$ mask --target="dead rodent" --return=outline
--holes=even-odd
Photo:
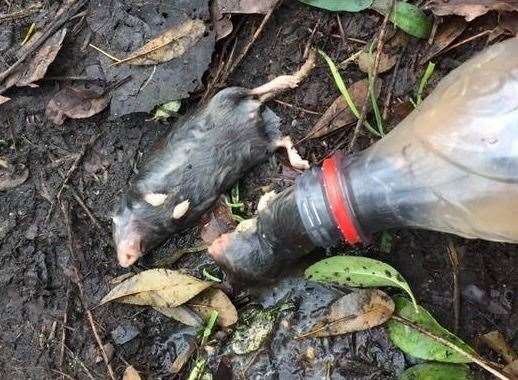
[[[312,51],[308,59],[297,73],[278,77],[262,86],[252,89],[232,87],[220,91],[206,104],[173,128],[145,160],[137,175],[122,196],[113,218],[113,234],[120,266],[127,267],[135,263],[143,253],[157,246],[173,233],[194,225],[207,210],[250,168],[265,160],[278,148],[286,148],[290,162],[296,168],[305,169],[310,165],[298,155],[289,137],[281,135],[278,119],[273,112],[264,106],[265,102],[286,89],[295,88],[309,73],[314,65],[316,55]]]

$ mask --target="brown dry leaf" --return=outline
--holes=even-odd
[[[9,189],[14,188],[24,183],[28,178],[29,174],[29,170],[23,165],[11,165],[7,160],[0,158],[0,191],[4,191]]]
[[[195,311],[205,319],[208,318],[212,310],[216,310],[218,314],[217,324],[223,327],[227,327],[232,325],[237,322],[238,317],[237,310],[228,297],[222,290],[215,288],[209,288],[187,302],[187,305]]]
[[[88,118],[104,110],[110,104],[110,95],[106,93],[100,96],[96,91],[86,90],[81,87],[76,87],[66,86],[56,93],[52,99],[48,103],[46,109],[46,115],[55,125],[62,125],[67,117],[77,119]]]
[[[139,374],[134,367],[130,365],[125,370],[123,374],[122,380],[141,380],[141,378]]]
[[[329,107],[308,134],[309,138],[318,138],[326,135],[334,131],[356,122],[357,118],[349,108],[342,96],[340,95]],[[368,95],[368,80],[364,79],[356,82],[350,86],[348,90],[355,105],[360,109],[362,104],[364,103]],[[378,78],[376,81],[375,90],[377,95],[379,95],[382,85],[382,81]],[[367,112],[372,111],[372,105],[369,101],[367,104]]]
[[[209,287],[210,283],[189,275],[177,271],[164,269],[152,269],[137,274],[118,285],[107,294],[100,302],[101,305],[114,300],[118,302],[162,307],[167,306],[171,307],[181,305]]]
[[[451,0],[447,1],[441,0],[431,0],[426,3],[425,8],[433,10],[431,11],[438,16],[457,15],[465,17],[466,21],[470,21],[492,10],[503,11],[518,11],[518,0]]]
[[[201,217],[201,223],[202,227],[201,232],[201,239],[208,245],[212,244],[213,241],[224,233],[230,232],[235,229],[236,223],[233,218],[230,206],[226,203],[225,199],[220,199],[210,211],[209,211]]]
[[[43,78],[49,66],[55,59],[62,45],[64,39],[67,32],[67,28],[62,28],[49,37],[45,42],[27,62],[20,66],[6,78],[4,82],[0,87],[0,93],[15,85],[19,87],[26,86],[36,86],[32,83]]]
[[[228,13],[249,14],[267,14],[276,4],[278,0],[263,0],[259,1],[255,0],[217,0],[218,6],[222,14]]]
[[[0,105],[1,105],[9,101],[11,99],[7,97],[5,97],[0,95]]]
[[[227,36],[231,33],[233,29],[233,25],[231,19],[231,14],[222,14],[220,9],[218,0],[214,0],[211,4],[211,17],[213,21],[214,29],[216,36],[216,41],[217,41]]]
[[[466,28],[468,24],[463,18],[459,17],[452,17],[447,19],[447,21],[439,26],[439,30],[436,34],[432,44],[428,49],[425,56],[421,60],[422,65],[438,55],[454,41],[458,37],[463,33]]]
[[[512,363],[514,361],[518,360],[518,355],[514,352],[512,348],[508,343],[503,335],[500,331],[495,330],[485,334],[480,337],[480,340],[483,342],[493,350],[501,355],[508,364]]]
[[[196,344],[195,344],[191,341],[190,341],[184,351],[178,353],[176,358],[172,364],[170,368],[170,373],[174,375],[179,373],[185,365],[189,360],[192,355],[196,350]]]
[[[383,52],[380,54],[380,58],[377,73],[380,74],[388,71],[393,68],[397,60],[397,55],[390,55]],[[357,62],[360,70],[365,73],[368,73],[374,61],[375,52],[371,58],[369,52],[364,51],[357,57]]]
[[[183,305],[175,307],[154,307],[154,309],[168,317],[178,321],[186,325],[194,327],[201,327],[203,324],[203,319],[197,314],[188,307]]]
[[[202,37],[206,30],[206,26],[202,20],[196,19],[194,20],[189,20],[181,24],[170,28],[158,36],[149,41],[140,48],[131,53],[128,57],[115,64],[127,63],[131,65],[152,65],[162,63],[181,56],[190,48]]]
[[[511,376],[511,379],[518,379],[518,360],[516,360],[507,365],[503,368],[503,373],[508,375]]]
[[[352,332],[366,330],[384,323],[392,316],[395,306],[393,300],[385,293],[377,289],[359,289],[340,298],[331,305],[327,316],[324,321],[319,323],[309,332],[301,336],[309,336],[321,337],[346,334]]]
[[[518,12],[504,12],[500,14],[498,25],[491,31],[488,37],[488,41],[491,42],[502,35],[507,35],[514,36],[518,35]]]

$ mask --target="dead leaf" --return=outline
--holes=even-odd
[[[513,377],[511,378],[514,379],[518,378],[518,360],[516,360],[512,362],[504,367],[503,370],[504,373],[509,375]]]
[[[16,166],[11,164],[5,160],[0,157],[0,191],[3,191],[14,188],[24,183],[28,178],[29,174],[29,170],[25,166],[21,164]]]
[[[304,334],[300,337],[310,336],[321,337],[346,334],[352,332],[366,330],[379,325],[387,321],[392,316],[395,306],[393,300],[385,293],[377,289],[359,289],[340,298],[332,304],[326,317],[322,322],[317,323],[310,332]]]
[[[181,56],[201,38],[206,30],[206,26],[202,20],[196,19],[194,20],[189,20],[179,25],[174,26],[168,29],[160,35],[154,38],[140,48],[131,53],[128,57],[115,64],[127,63],[131,65],[153,65],[169,61],[174,58]]]
[[[178,271],[163,269],[152,269],[137,274],[118,285],[107,294],[100,302],[101,305],[114,300],[118,302],[162,307],[167,306],[179,306],[209,287],[210,283],[182,273]]]
[[[189,326],[196,327],[201,327],[203,324],[203,320],[196,312],[192,311],[189,307],[182,305],[175,307],[154,307],[154,309],[166,316],[182,323]]]
[[[380,58],[377,73],[380,74],[388,71],[393,68],[397,60],[397,55],[390,55],[383,52],[380,54]],[[365,73],[368,73],[370,69],[374,62],[375,52],[370,56],[369,52],[364,51],[357,57],[357,62],[360,70]]]
[[[339,129],[356,122],[357,118],[349,108],[342,96],[340,95],[329,107],[308,134],[309,138],[319,138]],[[368,80],[364,79],[356,82],[350,86],[348,90],[355,105],[360,109],[362,104],[364,103],[368,95]],[[376,80],[375,91],[378,96],[382,86],[382,81],[379,78]],[[372,106],[371,102],[367,102],[367,112],[372,111]]]
[[[134,367],[130,365],[125,370],[123,375],[122,380],[141,380],[141,378],[139,374]]]
[[[219,5],[219,0],[214,0],[211,4],[211,16],[213,21],[214,29],[216,36],[216,41],[217,41],[227,36],[231,33],[233,29],[233,25],[231,19],[231,14],[225,14],[221,13],[221,9]]]
[[[518,355],[514,352],[512,348],[508,343],[503,335],[500,331],[495,330],[480,336],[480,340],[493,350],[501,355],[508,364],[512,363],[514,361],[518,360]]]
[[[457,15],[465,17],[466,21],[471,21],[476,18],[483,15],[488,12],[493,10],[502,11],[518,11],[518,0],[451,0],[447,1],[441,0],[431,0],[426,3],[425,8],[430,9],[434,14],[438,16]]]
[[[491,42],[502,35],[514,36],[518,35],[518,12],[504,12],[499,15],[499,19],[498,24],[491,32],[488,37],[488,41]]]
[[[259,1],[255,0],[217,0],[220,10],[222,14],[228,13],[249,14],[267,14],[276,4],[278,0],[263,0]]]
[[[5,97],[0,95],[0,105],[1,105],[9,101],[11,99],[7,97]]]
[[[185,350],[179,353],[174,361],[171,366],[170,369],[171,374],[178,374],[189,360],[192,355],[195,351],[196,349],[196,345],[191,341],[189,341],[187,346]]]
[[[67,32],[67,28],[62,28],[49,37],[41,47],[37,50],[35,54],[22,65],[18,66],[18,68],[6,78],[4,82],[0,87],[0,93],[15,85],[19,87],[26,86],[34,86],[34,82],[43,78],[50,64],[53,62],[62,46],[63,41]]]
[[[83,87],[75,86],[77,87],[66,86],[56,93],[52,99],[48,103],[46,109],[46,115],[55,125],[62,125],[67,117],[77,119],[88,118],[104,110],[110,104],[110,97],[109,93],[99,95],[98,91],[94,91]]]
[[[202,226],[201,235],[202,240],[208,245],[212,244],[213,241],[224,233],[230,232],[235,229],[236,223],[233,218],[230,207],[225,200],[220,199],[210,211],[209,211],[202,216],[200,221]]]
[[[223,327],[227,327],[232,325],[237,322],[238,317],[237,310],[228,297],[222,290],[215,288],[209,288],[187,302],[187,305],[195,311],[205,319],[208,318],[209,314],[215,309],[218,313],[218,317],[217,324]]]
[[[432,44],[428,49],[425,56],[421,60],[421,65],[429,61],[438,55],[454,41],[458,37],[463,33],[466,28],[468,24],[463,18],[459,17],[452,17],[447,19],[447,21],[439,26],[439,30],[436,34]]]

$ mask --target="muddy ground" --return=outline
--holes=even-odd
[[[111,279],[128,271],[118,266],[111,242],[111,212],[118,196],[131,177],[140,159],[170,126],[148,121],[149,115],[138,114],[109,121],[107,111],[84,121],[68,121],[60,128],[49,122],[43,113],[51,81],[38,88],[10,91],[13,101],[3,106],[0,115],[0,155],[13,163],[27,165],[30,174],[26,183],[0,194],[0,371],[5,379],[107,378],[104,362],[95,362],[99,354],[76,286],[72,268],[77,265],[85,299],[93,313],[102,342],[114,344],[115,354],[111,363],[119,379],[128,362],[139,370],[144,378],[168,378],[169,367],[194,332],[150,309],[116,304],[95,307],[110,288]],[[305,330],[311,317],[336,295],[334,291],[300,280],[300,272],[306,266],[327,253],[317,252],[301,264],[300,270],[285,273],[279,283],[261,288],[234,290],[241,308],[248,302],[271,305],[287,296],[297,307],[283,313],[278,329],[268,346],[258,353],[245,358],[234,358],[224,350],[228,334],[219,334],[210,361],[210,369],[216,378],[274,378],[393,379],[412,362],[390,344],[382,328],[335,338],[292,340],[293,332]],[[475,346],[477,335],[498,329],[518,349],[518,254],[514,245],[464,240],[442,234],[422,231],[394,231],[390,253],[381,252],[378,236],[369,247],[359,247],[360,254],[380,259],[394,266],[409,282],[421,304],[429,309],[445,327],[454,330],[452,269],[447,252],[448,239],[453,239],[460,257],[460,287],[463,292],[458,335]],[[252,87],[297,67],[312,29],[320,17],[321,23],[314,43],[339,62],[358,50],[363,44],[340,38],[335,16],[285,0],[226,84]],[[280,98],[284,102],[322,113],[338,94],[323,62],[318,67],[300,88]],[[241,181],[247,209],[251,213],[264,185],[279,189],[289,185],[294,178],[282,168],[287,158],[279,152],[271,161],[256,168]],[[411,40],[402,57],[393,106],[412,95],[423,68],[416,59],[427,42]],[[272,102],[270,107],[283,119],[283,130],[297,141],[303,138],[319,116]],[[359,14],[343,14],[341,18],[346,36],[364,40],[372,39],[381,22],[380,16],[366,11]],[[452,50],[436,59],[438,65],[429,89],[444,75],[483,47],[486,40],[481,39]],[[158,250],[129,271],[137,272],[151,267],[156,257],[165,257],[176,249],[193,246],[200,238],[195,230],[174,237]],[[332,151],[342,137],[340,132],[325,139],[300,144],[301,154],[315,163]],[[215,266],[202,251],[187,255],[174,265],[200,277],[203,268]],[[242,16],[243,25],[237,34],[240,45],[244,43],[261,20],[261,16]],[[61,196],[63,208],[56,198],[63,179],[79,155],[83,156]],[[342,72],[349,84],[366,76],[353,64]],[[126,343],[116,344],[116,328],[138,334]],[[82,200],[99,224],[98,228],[77,200]],[[195,105],[200,94],[195,94],[182,111]],[[367,146],[373,141],[363,134],[359,146]],[[474,23],[464,34],[469,36],[479,31]],[[393,127],[398,116],[389,114],[388,124]],[[473,296],[475,288],[485,293],[485,298]],[[185,378],[191,368],[188,364],[179,378]],[[315,350],[314,359],[307,355],[309,346]],[[343,253],[349,249],[341,246],[333,251]],[[481,346],[481,354],[492,356]],[[389,81],[391,72],[381,76]]]

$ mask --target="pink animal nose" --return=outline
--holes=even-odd
[[[125,242],[121,244],[117,247],[117,253],[119,264],[123,267],[128,267],[134,264],[138,260],[141,255],[140,242],[138,241],[132,241],[130,242]]]

